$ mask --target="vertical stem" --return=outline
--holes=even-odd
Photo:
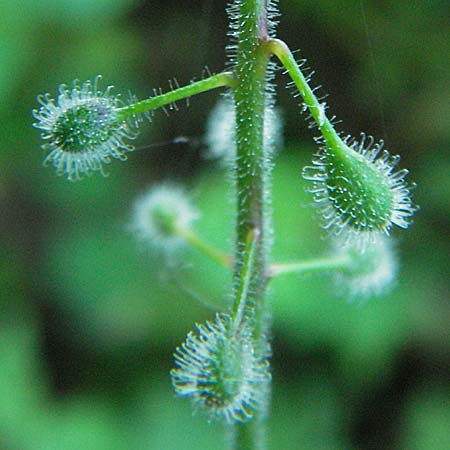
[[[266,22],[266,0],[248,0],[241,2],[240,7],[237,51],[235,67],[237,82],[234,92],[234,97],[236,108],[236,128],[237,150],[236,173],[237,203],[238,212],[237,221],[237,243],[235,263],[235,277],[237,286],[242,279],[241,272],[245,256],[243,252],[246,246],[248,236],[256,230],[259,236],[251,283],[253,290],[254,309],[250,303],[247,314],[253,317],[262,306],[262,297],[265,290],[265,257],[264,244],[266,231],[264,226],[265,218],[265,180],[267,171],[264,152],[264,122],[266,73],[269,56],[264,44],[268,40]]]
[[[233,319],[232,334],[237,336],[239,331],[242,327],[245,318],[247,307],[247,300],[251,295],[250,290],[253,274],[253,269],[255,261],[255,255],[257,247],[258,249],[259,235],[256,229],[253,233],[252,231],[247,238],[246,247],[244,248],[243,257],[244,258],[241,262],[240,278],[238,287],[235,293],[236,298],[233,307]]]
[[[242,300],[238,294],[242,289],[242,283],[249,281],[248,295],[245,300],[244,317],[251,324],[256,348],[263,348],[265,343],[265,326],[262,322],[265,308],[264,297],[266,286],[266,252],[264,236],[268,233],[265,229],[265,179],[267,175],[266,158],[264,154],[264,114],[266,102],[266,76],[269,54],[265,45],[269,38],[267,22],[267,0],[242,0],[236,3],[239,8],[236,24],[237,50],[235,64],[235,72],[237,81],[234,91],[234,99],[236,107],[236,127],[237,149],[236,172],[237,202],[237,231],[236,254],[234,270],[235,288],[235,304],[233,310],[238,311]],[[265,411],[258,411],[255,417],[250,422],[234,425],[235,437],[234,448],[242,450],[264,449],[264,422]],[[258,235],[254,248],[255,258],[249,273],[242,273],[250,269],[245,263],[248,237],[254,233]],[[262,395],[268,397],[268,392]]]

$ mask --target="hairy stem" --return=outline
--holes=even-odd
[[[317,272],[321,272],[346,269],[352,261],[348,255],[316,259],[315,259],[290,263],[272,264],[268,270],[268,277],[272,279],[281,275],[294,273],[303,274]]]
[[[189,97],[198,94],[214,89],[222,87],[233,87],[235,83],[234,75],[230,72],[223,72],[200,81],[194,82],[186,86],[180,87],[171,91],[121,108],[118,110],[119,120],[123,120],[134,115],[144,113]]]
[[[173,230],[175,234],[185,240],[185,242],[218,264],[228,268],[230,268],[232,263],[232,258],[221,250],[216,248],[209,243],[205,241],[198,235],[192,230],[188,228],[177,227]]]
[[[265,29],[261,24],[265,19],[265,2],[261,0],[250,0],[241,4],[240,16],[245,17],[240,23],[239,36],[235,69],[237,82],[234,92],[234,97],[236,108],[236,130],[237,148],[236,171],[237,205],[237,239],[235,268],[236,286],[240,284],[247,240],[250,233],[258,233],[259,238],[255,250],[256,256],[251,278],[251,285],[253,289],[254,304],[249,304],[246,313],[248,317],[254,318],[262,307],[265,284],[265,272],[266,258],[264,245],[265,229],[265,209],[266,199],[265,186],[267,171],[264,150],[264,123],[266,71],[269,57],[264,45],[267,36],[261,33],[260,28]],[[261,330],[254,335],[257,340]]]
[[[255,262],[255,253],[258,246],[259,238],[259,230],[251,230],[247,238],[246,246],[243,252],[244,258],[242,262],[242,267],[240,273],[240,282],[236,294],[236,301],[234,302],[232,314],[233,314],[233,327],[232,331],[234,335],[238,336],[238,331],[241,327],[245,314],[247,306],[247,300],[251,294],[250,291],[250,284],[252,280],[254,264]]]
[[[235,67],[235,73],[237,81],[234,91],[234,98],[236,109],[236,131],[237,147],[236,170],[237,205],[237,231],[236,254],[234,271],[235,287],[235,303],[233,309],[235,313],[239,312],[251,325],[256,346],[263,347],[266,325],[262,323],[265,309],[264,296],[266,288],[266,252],[264,236],[268,233],[265,228],[266,202],[265,183],[268,170],[264,153],[264,114],[266,102],[266,81],[269,56],[265,45],[268,40],[267,11],[267,0],[246,0],[235,3],[239,9],[235,26],[237,39]],[[264,418],[267,411],[258,411],[250,422],[235,425],[235,436],[234,449],[248,450],[265,448],[264,441]],[[254,253],[254,262],[249,266],[246,252],[250,251],[247,238],[252,235],[256,237],[250,250]],[[245,287],[247,294],[244,298],[240,294]],[[269,397],[268,391],[262,396]],[[245,300],[245,305],[240,304]]]
[[[307,79],[302,73],[298,64],[286,43],[279,39],[271,39],[268,44],[268,48],[280,61],[283,65],[296,86],[304,101],[305,105],[309,110],[321,133],[327,143],[337,148],[344,147],[342,140],[334,128],[330,120],[326,117],[325,104],[321,103],[315,94],[313,89],[309,85]]]

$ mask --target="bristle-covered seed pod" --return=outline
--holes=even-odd
[[[195,332],[189,333],[186,340],[177,350],[174,357],[176,368],[171,371],[172,380],[175,390],[180,396],[191,398],[196,408],[206,412],[210,419],[220,419],[229,424],[248,421],[262,407],[270,378],[268,358],[269,354],[268,346],[262,350],[255,347],[250,333],[246,331],[245,326],[236,334],[230,332],[231,318],[227,315],[221,314],[216,316],[214,322],[207,322],[203,325],[197,325]]]
[[[163,184],[151,188],[135,201],[130,229],[137,235],[137,237],[148,245],[149,248],[163,252],[170,257],[185,242],[179,233],[180,230],[189,229],[193,221],[198,217],[198,213],[192,204],[187,194],[181,187],[171,184]]]
[[[337,292],[342,296],[349,298],[350,300],[365,299],[382,295],[389,291],[394,284],[398,273],[398,263],[391,239],[381,234],[377,236],[374,242],[368,244],[362,253],[356,245],[344,246],[335,241],[336,253],[347,259],[348,261],[344,268],[335,273],[334,278]]]
[[[345,242],[359,241],[363,247],[380,233],[388,234],[393,224],[407,229],[411,217],[417,209],[412,203],[410,188],[405,181],[405,177],[409,172],[405,169],[395,172],[399,160],[398,156],[391,157],[389,153],[383,149],[383,142],[375,144],[372,138],[366,139],[364,134],[360,142],[346,138],[338,145],[325,145],[316,156],[312,166],[305,168],[303,174],[305,179],[313,182],[313,186],[309,190],[313,193],[315,201],[319,208],[324,227],[332,235],[343,236]]]
[[[112,158],[122,160],[126,160],[126,153],[134,149],[126,142],[135,138],[137,133],[133,125],[119,116],[117,112],[120,105],[119,97],[111,95],[112,86],[107,87],[105,91],[99,91],[98,84],[99,77],[95,77],[94,82],[88,81],[81,84],[74,80],[71,89],[62,84],[59,89],[59,94],[55,100],[48,94],[37,97],[41,107],[32,111],[36,121],[33,126],[41,130],[41,136],[45,142],[41,147],[48,153],[43,164],[51,164],[55,167],[57,175],[65,175],[70,180],[76,180],[95,171],[103,172],[103,164],[108,164]]]

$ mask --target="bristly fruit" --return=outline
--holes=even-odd
[[[43,164],[51,164],[55,167],[57,175],[65,175],[71,181],[80,179],[84,175],[88,175],[95,171],[103,172],[103,164],[108,164],[112,158],[122,160],[126,160],[126,153],[134,149],[125,141],[134,139],[137,134],[132,123],[117,116],[117,111],[121,104],[119,97],[111,95],[111,85],[104,92],[98,91],[98,81],[100,77],[95,77],[94,82],[86,81],[80,85],[76,80],[70,89],[63,85],[59,86],[59,94],[54,101],[48,93],[37,97],[41,107],[32,111],[36,122],[32,125],[42,131],[41,136],[45,142],[41,147],[48,152]]]
[[[360,142],[347,138],[338,145],[324,145],[313,161],[313,166],[305,168],[303,174],[305,179],[313,182],[313,186],[309,190],[313,193],[315,201],[319,208],[324,228],[332,235],[343,236],[346,242],[357,240],[364,246],[381,233],[388,234],[393,224],[406,229],[409,225],[411,217],[417,209],[412,203],[410,188],[404,180],[409,171],[405,169],[395,172],[399,160],[398,156],[391,157],[383,147],[382,142],[373,145],[374,141],[371,137],[367,146],[364,134]]]
[[[335,273],[334,278],[336,290],[341,296],[345,296],[350,300],[364,300],[373,297],[377,297],[387,293],[394,286],[398,272],[398,260],[393,244],[392,239],[380,234],[373,242],[368,244],[363,252],[360,251],[357,245],[343,246],[339,243],[339,239],[334,243],[336,248],[336,254],[346,258],[348,262],[343,268]]]
[[[175,363],[176,367],[171,373],[173,385],[178,395],[191,398],[196,408],[205,412],[210,419],[220,419],[229,424],[249,421],[265,400],[262,394],[270,381],[269,362],[268,364],[269,349],[258,350],[255,346],[251,334],[245,326],[240,329],[237,336],[231,332],[231,317],[225,314],[216,315],[214,322],[207,322],[203,325],[197,325],[197,331],[189,333],[185,342],[177,350],[175,354]]]
[[[179,236],[178,231],[181,229],[188,229],[194,220],[198,217],[198,213],[192,204],[188,195],[181,187],[167,183],[152,187],[135,201],[130,229],[136,234],[137,238],[141,240],[151,249],[162,252],[169,257],[184,244],[184,240]]]

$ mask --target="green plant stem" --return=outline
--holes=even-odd
[[[231,268],[232,264],[232,259],[230,256],[206,242],[191,229],[179,227],[175,227],[173,231],[176,235],[180,237],[191,246],[218,264],[227,268]]]
[[[239,36],[235,68],[237,84],[234,90],[234,97],[236,108],[236,132],[237,148],[236,171],[237,205],[238,210],[237,219],[237,239],[235,269],[237,285],[242,278],[243,263],[248,235],[258,229],[259,238],[256,250],[256,260],[252,272],[252,283],[257,291],[253,293],[255,305],[250,306],[247,315],[254,317],[262,306],[262,300],[265,288],[265,259],[264,238],[266,233],[265,226],[266,205],[265,184],[267,173],[266,162],[264,152],[264,130],[265,90],[267,65],[269,56],[265,48],[264,43],[267,37],[260,34],[265,12],[265,0],[248,0],[240,4],[240,17],[246,17],[240,23]],[[257,339],[262,330],[255,330]],[[237,295],[236,302],[240,301]]]
[[[279,39],[271,39],[268,44],[268,48],[280,61],[296,86],[319,129],[326,142],[334,147],[338,149],[344,149],[345,145],[333,126],[330,120],[326,117],[325,104],[320,102],[311,87],[310,87],[306,78],[301,71],[299,66],[292,53],[286,43]]]
[[[268,277],[272,279],[281,275],[296,273],[303,274],[318,272],[346,269],[351,262],[351,258],[347,255],[342,256],[326,258],[313,259],[308,261],[303,261],[291,263],[275,264],[271,265],[268,270]]]
[[[236,294],[236,299],[232,313],[233,315],[232,332],[235,337],[239,337],[239,331],[244,322],[246,313],[249,307],[249,301],[254,301],[253,293],[251,287],[254,276],[254,266],[256,262],[256,252],[259,246],[260,238],[260,233],[258,229],[254,229],[249,232],[247,238],[246,245],[243,251],[243,260],[240,275],[240,282]],[[264,411],[259,411],[253,419],[249,422],[234,424],[234,439],[232,443],[233,450],[245,450],[264,449],[265,433],[263,419]]]
[[[118,109],[118,120],[123,120],[138,114],[144,113],[186,98],[214,89],[222,87],[233,87],[236,81],[232,72],[223,72],[207,78],[173,90],[169,92],[129,105]]]
[[[256,420],[252,420],[252,421],[244,423],[238,423],[234,425],[235,430],[234,443],[233,449],[240,450],[259,450],[266,447],[262,447],[257,444],[255,446],[255,441],[257,441],[258,434],[261,433],[261,425]]]
[[[233,328],[232,332],[236,335],[238,330],[240,329],[244,318],[247,306],[247,300],[250,295],[250,286],[255,260],[255,255],[259,239],[259,230],[255,229],[250,231],[247,240],[243,253],[244,257],[240,274],[240,282],[236,294],[236,300],[234,303],[232,312],[233,322]]]
[[[264,114],[266,102],[266,78],[268,61],[270,56],[265,45],[269,38],[268,34],[266,0],[245,0],[237,3],[239,10],[235,24],[237,41],[235,67],[236,85],[233,92],[236,110],[236,133],[237,155],[236,161],[237,215],[237,231],[236,254],[234,267],[235,301],[233,312],[241,311],[240,304],[243,299],[240,294],[243,283],[248,283],[248,294],[245,298],[244,316],[253,327],[253,337],[256,347],[263,347],[262,341],[266,339],[263,318],[266,307],[264,297],[267,281],[265,275],[266,270],[265,225],[266,205],[265,182],[268,170],[264,153]],[[235,438],[233,446],[233,450],[242,450],[265,449],[264,417],[267,411],[258,411],[250,422],[234,425]],[[259,234],[253,250],[255,252],[254,263],[249,268],[246,262],[248,248],[247,241],[249,235],[255,231]],[[268,398],[269,394],[263,391],[262,395]]]

